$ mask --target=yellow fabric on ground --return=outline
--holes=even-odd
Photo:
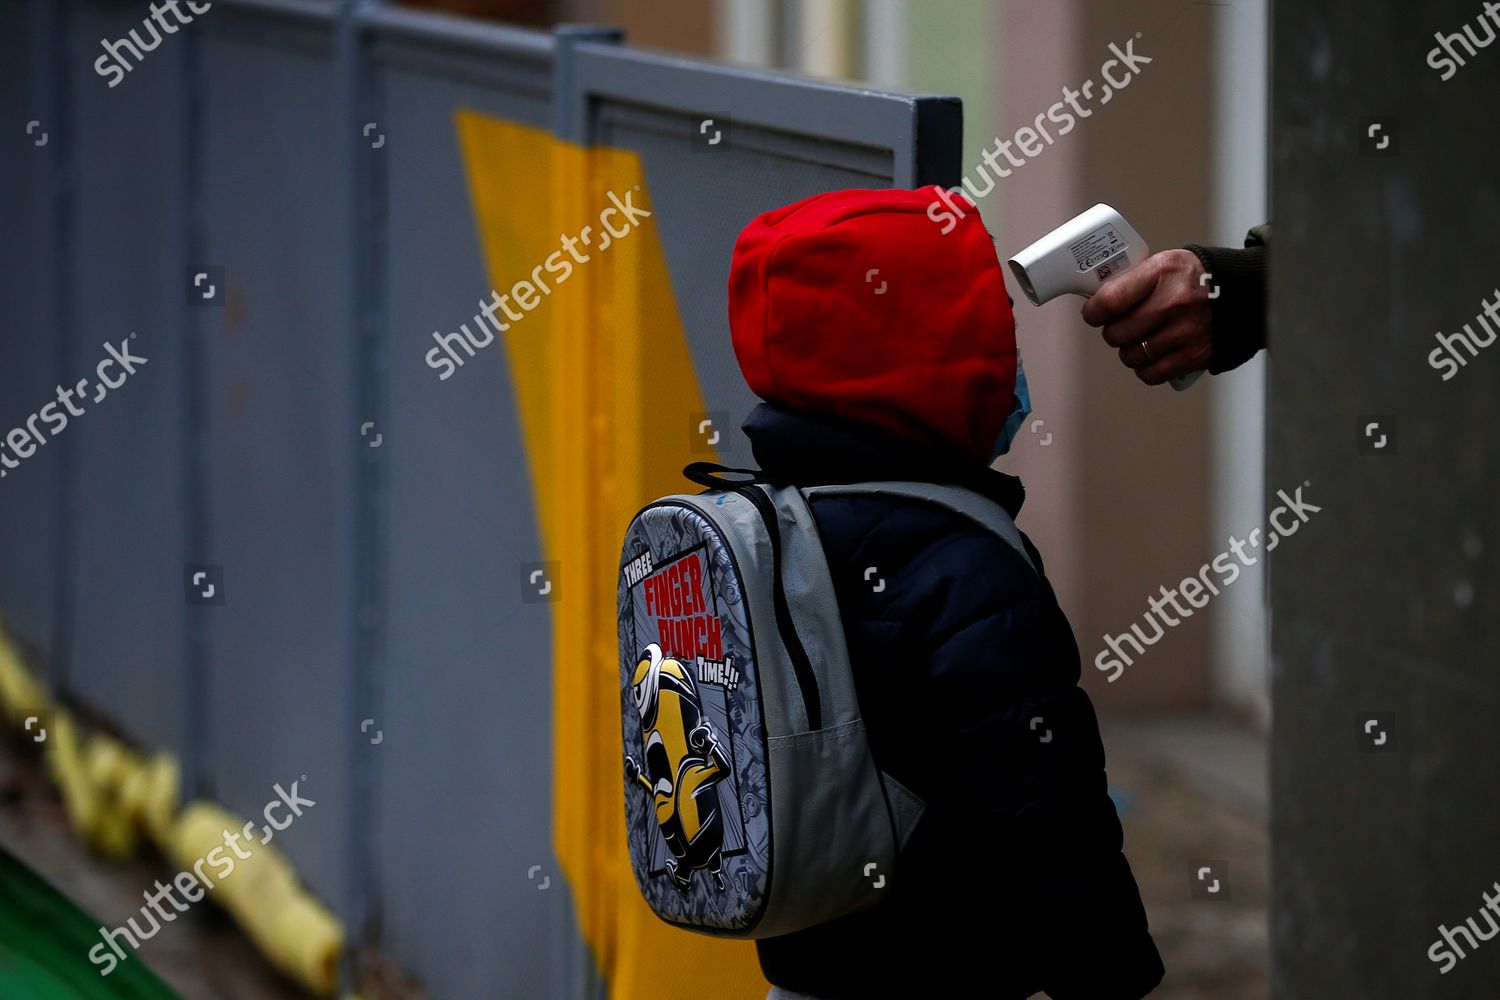
[[[168,754],[147,759],[103,732],[83,737],[71,713],[58,705],[27,670],[12,639],[0,627],[0,712],[21,728],[32,714],[40,721],[29,731],[44,736],[37,744],[59,789],[68,818],[81,838],[99,854],[116,859],[135,855],[143,838],[150,838],[178,871],[192,871],[196,862],[223,843],[225,830],[240,832],[246,821],[207,802],[196,802],[178,813],[178,767]],[[273,845],[254,844],[250,859],[236,859],[236,868],[205,895],[229,911],[277,968],[321,997],[334,994],[344,934],[338,921],[321,903],[302,889],[289,863]],[[212,879],[216,870],[206,866],[203,871]]]
[[[231,913],[273,964],[320,995],[331,995],[336,987],[344,934],[337,919],[301,887],[292,866],[273,844],[247,843],[241,849],[248,857],[224,846],[225,832],[238,833],[245,827],[244,819],[202,800],[184,808],[172,832],[167,854],[182,871],[193,871],[198,862],[217,850],[220,862],[232,860],[234,866],[220,882],[211,861],[201,869],[214,886],[205,894]]]

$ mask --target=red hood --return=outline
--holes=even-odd
[[[730,326],[735,351],[747,382],[758,397],[797,410],[872,424],[904,439],[951,445],[988,461],[1013,403],[1017,360],[1014,321],[997,253],[977,211],[969,211],[947,235],[926,214],[939,188],[850,190],[821,194],[759,216],[743,230],[735,247],[728,288]]]

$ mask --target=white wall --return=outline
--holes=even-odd
[[[1213,230],[1202,242],[1239,247],[1248,227],[1267,220],[1268,194],[1269,0],[1240,0],[1220,8],[1215,41],[1215,116],[1213,170]],[[1212,413],[1212,522],[1216,537],[1226,544],[1230,532],[1241,538],[1265,521],[1265,354],[1217,380]],[[1226,590],[1214,604],[1212,656],[1214,698],[1222,704],[1247,712],[1264,726],[1270,722],[1268,622],[1263,565],[1257,564],[1233,587]]]

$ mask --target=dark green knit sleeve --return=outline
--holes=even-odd
[[[1210,278],[1210,288],[1218,290],[1211,303],[1212,319],[1212,355],[1209,372],[1218,374],[1238,367],[1267,345],[1267,287],[1269,260],[1270,222],[1251,229],[1242,249],[1215,247],[1191,244],[1185,248],[1198,256]]]

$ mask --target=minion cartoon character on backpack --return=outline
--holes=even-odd
[[[717,889],[723,891],[726,884],[721,870],[724,830],[717,786],[730,772],[730,765],[702,708],[693,674],[678,660],[664,656],[661,647],[653,642],[642,653],[633,678],[634,701],[639,717],[643,751],[641,763],[628,754],[625,759],[626,779],[643,787],[653,798],[656,820],[670,855],[665,864],[673,884],[684,893],[691,888],[693,872],[707,868]]]

